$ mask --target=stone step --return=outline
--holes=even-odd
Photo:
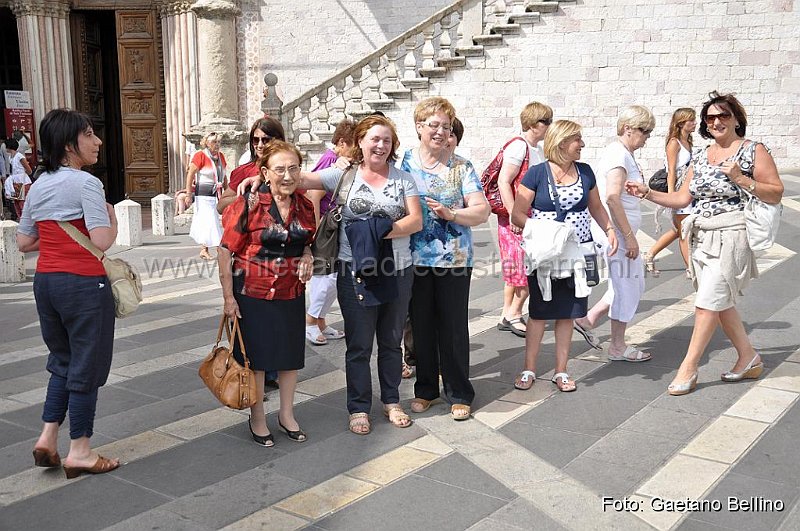
[[[353,117],[355,121],[359,121],[365,117],[370,115],[375,111],[371,108],[362,108],[361,110],[357,110],[349,112],[348,114]]]
[[[481,57],[484,53],[484,47],[481,45],[473,45],[475,46],[456,47],[455,51],[457,55],[464,57]]]
[[[382,99],[370,100],[364,100],[364,103],[370,106],[374,110],[388,110],[393,108],[395,104],[394,100],[390,98],[380,98]]]
[[[418,71],[420,75],[426,78],[442,78],[446,77],[447,68],[440,66],[430,68],[422,68]]]
[[[446,58],[436,60],[437,65],[442,67],[449,68],[460,68],[466,66],[466,57],[462,56],[458,56],[454,57]]]
[[[527,13],[513,15],[509,17],[509,21],[516,24],[533,24],[539,22],[541,18],[539,12],[525,12]]]
[[[380,91],[387,96],[392,99],[409,99],[411,96],[411,90],[408,88],[397,88],[395,89],[387,89]]]
[[[505,24],[497,24],[493,26],[490,31],[491,34],[507,35],[508,34],[519,34],[521,31],[521,25],[514,23],[507,23]]]
[[[429,87],[429,79],[425,77],[418,77],[420,78],[402,79],[401,82],[406,88],[412,89],[424,89]]]
[[[319,140],[316,141],[298,142],[294,144],[302,151],[311,151],[313,152],[323,150],[325,147],[325,142]]]
[[[312,131],[312,132],[320,141],[327,142],[331,142],[334,133],[333,129],[328,131]]]
[[[479,35],[473,37],[473,41],[477,44],[484,46],[499,46],[504,43],[502,35],[498,34],[490,34],[486,35]]]
[[[538,2],[528,2],[526,6],[526,12],[550,13],[554,13],[558,11],[558,6],[559,2],[555,1],[542,1]]]

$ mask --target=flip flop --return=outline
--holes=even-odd
[[[591,347],[597,350],[602,350],[601,344],[599,340],[590,330],[583,327],[576,321],[574,321],[573,326],[574,330],[578,332]]]
[[[621,356],[616,356],[608,355],[608,361],[642,362],[650,360],[652,356],[650,353],[644,352],[634,347],[629,345]]]
[[[508,331],[512,333],[518,337],[525,337],[526,333],[526,321],[521,317],[509,320],[504,317],[499,324],[498,322],[497,329],[501,331]],[[523,329],[521,330],[516,327],[517,323],[518,324],[522,325]]]
[[[306,339],[313,344],[319,346],[327,344],[327,340],[325,336],[319,329],[317,325],[306,325],[305,335]]]
[[[514,384],[514,388],[521,390],[528,390],[535,384],[536,376],[534,372],[526,370],[523,370],[518,376]]]
[[[569,376],[566,372],[561,372],[555,374],[551,380],[557,387],[561,392],[572,392],[576,390],[576,386],[574,381],[570,380]]]
[[[336,329],[332,328],[331,326],[327,326],[323,331],[322,329],[322,335],[327,339],[331,339],[335,340],[337,339],[341,339],[345,337],[345,333]]]

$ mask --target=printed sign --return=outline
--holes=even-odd
[[[6,109],[32,109],[31,97],[29,91],[9,90],[4,91]]]

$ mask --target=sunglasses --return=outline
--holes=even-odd
[[[269,136],[259,137],[254,136],[252,140],[252,143],[256,145],[261,144],[267,145],[273,138]]]
[[[640,131],[645,135],[648,135],[652,133],[653,129],[636,128]]]
[[[552,123],[552,119],[542,119],[538,120],[538,123],[541,123],[547,126],[550,126]]]
[[[712,125],[718,119],[722,121],[726,121],[732,118],[732,114],[728,112],[723,112],[718,114],[707,114],[704,119],[707,125]]]

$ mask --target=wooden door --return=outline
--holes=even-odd
[[[119,64],[119,89],[122,119],[122,140],[124,148],[125,187],[128,198],[148,206],[150,198],[165,191],[164,123],[161,105],[161,84],[159,72],[157,19],[155,11],[117,10],[116,15],[117,53]]]

